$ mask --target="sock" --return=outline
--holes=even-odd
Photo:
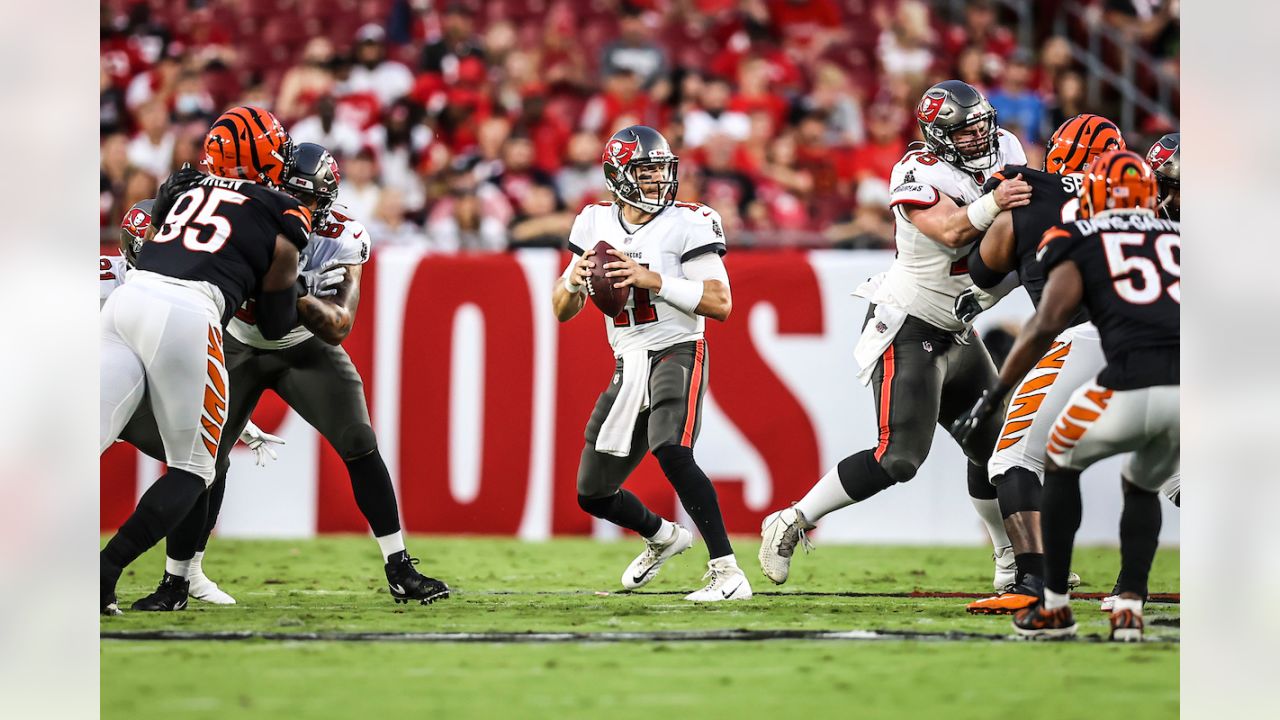
[[[1047,610],[1055,610],[1062,607],[1067,607],[1069,604],[1069,593],[1058,593],[1046,588],[1044,595],[1044,608]]]
[[[1004,526],[1003,518],[1000,511],[999,501],[995,499],[982,499],[970,496],[970,501],[986,528],[995,549],[1011,546],[1011,542]]]
[[[388,535],[375,538],[379,546],[383,557],[388,558],[397,553],[406,550],[406,546],[404,541],[402,532],[398,531]]]
[[[1067,585],[1074,539],[1080,525],[1082,512],[1080,486],[1080,475],[1079,471],[1055,469],[1046,472],[1042,498],[1041,525],[1045,554],[1045,579],[1046,590],[1065,595],[1068,590]]]
[[[206,548],[219,516],[225,493],[225,468],[215,480],[208,490],[208,504],[206,524],[203,532],[196,546],[197,552],[202,553]]]
[[[590,498],[579,494],[578,502],[581,509],[591,515],[600,518],[648,538],[657,535],[663,527],[664,520],[649,509],[633,494],[623,488],[616,493],[602,498]]]
[[[736,557],[732,554],[731,554],[717,558],[714,558],[710,563],[722,568],[730,568],[739,569],[736,561]]]
[[[381,538],[400,532],[401,528],[399,521],[397,501],[389,473],[379,451],[375,447],[373,451],[354,459],[343,459],[348,470],[356,503],[369,524],[375,537]]]
[[[1042,489],[1037,474],[1027,468],[1012,467],[991,480],[998,494],[1000,510],[1003,517],[1005,531],[1015,549],[1015,561],[1020,577],[1027,574],[1044,577],[1043,553],[1039,551],[1041,544],[1038,514],[1040,510]]]
[[[1162,516],[1158,493],[1142,489],[1126,480],[1121,483],[1124,489],[1124,503],[1120,522],[1121,568],[1116,586],[1116,594],[1123,592],[1133,592],[1145,599],[1148,594],[1148,581],[1150,570],[1158,544],[1158,537],[1162,523]]]
[[[846,495],[853,503],[860,502],[897,483],[876,459],[872,450],[866,450],[848,457],[841,461],[836,468],[840,481]]]
[[[141,496],[135,510],[100,552],[100,578],[113,589],[123,569],[172,531],[188,512],[205,489],[204,479],[185,470],[171,468]]]
[[[710,558],[714,560],[733,553],[724,525],[715,489],[710,480],[695,462],[691,448],[667,445],[653,451],[665,475],[676,491],[681,503],[698,528],[707,546]]]
[[[659,518],[661,523],[658,530],[652,534],[644,536],[646,540],[652,542],[665,543],[671,540],[676,530],[676,524],[665,519]]]
[[[810,523],[814,523],[825,515],[854,503],[845,490],[840,477],[839,466],[835,466],[822,477],[795,506]]]
[[[191,560],[176,560],[170,557],[166,557],[165,569],[168,574],[180,577],[187,578],[189,575],[191,564]]]
[[[200,494],[191,508],[178,524],[166,537],[166,557],[185,562],[189,561],[198,550],[206,530],[209,501],[209,494],[207,490]]]
[[[203,575],[202,564],[203,557],[205,553],[202,551],[198,551],[193,556],[189,564],[189,568],[187,576],[189,578]]]

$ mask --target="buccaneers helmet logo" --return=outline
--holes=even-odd
[[[616,139],[613,139],[607,144],[602,161],[622,166],[627,164],[638,147],[638,141],[632,141],[628,142]]]
[[[926,95],[922,100],[916,114],[922,122],[930,123],[934,121],[938,115],[945,101],[945,95],[935,96]]]
[[[128,213],[122,223],[122,227],[133,236],[137,238],[142,238],[146,234],[151,222],[151,218],[146,212],[139,208],[132,208]]]
[[[1160,143],[1158,143],[1150,149],[1146,159],[1149,165],[1154,169],[1158,169],[1171,158],[1177,148],[1169,148]]]

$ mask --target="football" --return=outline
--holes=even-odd
[[[596,306],[608,317],[615,317],[623,311],[630,293],[630,287],[618,288],[612,287],[617,278],[606,278],[605,264],[617,261],[617,257],[607,252],[613,247],[606,241],[599,241],[591,251],[590,258],[594,263],[587,286],[587,292]]]

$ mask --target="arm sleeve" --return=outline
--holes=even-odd
[[[682,269],[687,279],[699,281],[712,280],[717,280],[729,287],[729,278],[721,256],[714,253],[705,253],[683,263]]]
[[[300,323],[297,314],[298,287],[296,283],[283,290],[263,292],[256,298],[256,311],[257,326],[265,340],[280,340]]]
[[[975,242],[967,259],[968,272],[975,286],[984,289],[989,289],[999,284],[1004,278],[1007,273],[1001,273],[986,266],[980,252],[981,242]]]

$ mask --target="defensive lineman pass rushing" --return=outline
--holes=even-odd
[[[998,127],[995,110],[975,88],[955,79],[936,84],[924,94],[916,114],[927,148],[909,151],[893,169],[891,203],[896,215],[897,255],[889,271],[872,279],[856,293],[872,302],[855,354],[863,384],[874,383],[880,435],[877,446],[846,458],[824,475],[799,502],[764,518],[759,559],[763,573],[778,585],[786,581],[794,550],[817,520],[833,511],[867,499],[894,484],[911,480],[928,453],[938,424],[948,427],[996,376],[996,369],[981,340],[953,316],[954,300],[970,283],[966,262],[970,247],[1002,211],[1029,203],[1031,186],[1016,177],[984,195],[981,184],[1002,166],[1027,163],[1018,139]],[[999,423],[992,418],[978,433],[992,442],[967,450],[969,494],[997,548],[995,586],[999,589],[1013,580],[1012,554],[986,467]]]
[[[137,257],[151,223],[154,199],[147,199],[138,202],[126,212],[121,224],[119,244],[121,254],[114,256],[100,256],[100,307],[104,305],[110,294],[124,284],[127,274],[135,268]],[[119,440],[130,443],[153,459],[164,463],[164,450],[148,395],[144,394],[138,407],[120,434]],[[215,604],[234,604],[235,600],[206,576],[203,570],[204,545],[200,544],[190,561],[187,575],[191,596]],[[283,440],[248,423],[238,439],[255,453],[256,461],[260,467],[276,456],[271,444],[283,444]],[[337,292],[333,290],[318,290],[320,294]],[[220,488],[216,485],[210,490],[211,494]],[[216,503],[221,504],[220,492]],[[211,532],[213,523],[211,518],[209,526]]]
[[[1177,222],[1156,217],[1157,190],[1153,172],[1140,155],[1119,149],[1098,157],[1086,175],[1079,220],[1046,231],[1037,254],[1049,274],[1040,305],[1020,334],[998,379],[952,429],[965,439],[993,416],[1012,387],[1030,370],[1084,303],[1099,331],[1107,364],[1096,377],[1075,390],[1048,437],[1041,521],[1044,544],[1044,598],[1014,616],[1014,627],[1021,635],[1039,638],[1065,637],[1076,634],[1066,579],[1075,535],[1081,520],[1080,472],[1104,458],[1131,452],[1124,465],[1124,504],[1120,525],[1122,571],[1111,619],[1112,640],[1141,640],[1143,629],[1142,611],[1150,568],[1156,550],[1161,514],[1155,493],[1179,467],[1180,228]]]
[[[708,354],[703,333],[706,316],[723,321],[731,311],[730,285],[721,257],[726,248],[719,214],[705,205],[676,202],[678,160],[663,135],[646,126],[632,126],[615,133],[607,143],[602,158],[607,186],[617,201],[591,204],[577,216],[568,243],[574,255],[551,299],[559,321],[568,321],[582,309],[593,263],[587,256],[598,241],[607,240],[617,261],[604,264],[616,287],[632,287],[624,312],[604,321],[617,362],[610,384],[600,396],[588,421],[577,483],[579,505],[585,512],[641,534],[647,547],[626,569],[621,581],[624,588],[635,589],[650,583],[667,560],[691,547],[694,539],[688,530],[656,515],[622,485],[650,449],[709,547],[708,584],[685,598],[694,602],[750,599],[751,586],[733,556],[713,485],[694,460],[693,448],[699,432],[707,379]]]
[[[325,437],[347,466],[356,503],[368,522],[381,551],[390,594],[396,602],[419,601],[426,604],[449,596],[445,583],[418,573],[405,547],[394,488],[372,429],[360,376],[341,344],[353,327],[359,302],[361,270],[370,253],[370,237],[362,224],[332,207],[341,181],[336,161],[324,147],[311,143],[298,144],[281,186],[284,191],[314,206],[314,231],[299,260],[302,278],[307,282],[308,296],[298,299],[298,324],[281,339],[266,339],[257,324],[255,305],[251,300],[238,310],[229,325],[224,349],[231,386],[226,418],[227,438],[234,438],[247,421],[264,391],[271,389]],[[233,442],[222,442],[207,505],[200,502],[168,538],[165,572],[155,592],[133,603],[134,610],[162,611],[181,610],[187,605],[193,557],[204,550],[220,509]],[[143,430],[132,442],[140,447],[155,443]]]
[[[310,235],[311,210],[294,198],[275,190],[290,159],[291,141],[272,114],[253,107],[238,107],[219,117],[207,141],[227,156],[235,178],[209,177],[177,196],[169,179],[158,192],[155,215],[164,226],[141,248],[137,267],[108,299],[101,312],[100,399],[100,453],[114,442],[147,391],[162,439],[168,471],[142,495],[135,510],[100,552],[100,609],[103,614],[117,615],[115,585],[124,568],[168,533],[185,517],[213,480],[215,459],[225,420],[228,392],[222,332],[235,309],[251,295],[256,295],[264,337],[280,338],[297,323],[298,258]]]
[[[1080,308],[1070,324],[1021,382],[1008,407],[997,443],[988,465],[988,473],[997,491],[1005,527],[1013,548],[1017,573],[1014,583],[998,590],[998,595],[970,603],[967,610],[972,613],[1009,614],[1034,603],[1042,591],[1043,549],[1038,525],[1045,444],[1054,421],[1074,389],[1096,375],[1104,363],[1099,337],[1084,308]],[[1006,178],[1018,174],[1034,188],[1030,204],[1000,215],[969,255],[968,269],[974,284],[956,299],[956,319],[970,324],[978,313],[991,307],[1014,286],[1005,279],[1013,271],[1035,307],[1039,306],[1046,275],[1035,254],[1041,238],[1048,229],[1076,218],[1085,172],[1096,157],[1109,150],[1125,148],[1124,140],[1115,124],[1100,115],[1084,114],[1066,120],[1049,140],[1043,170],[1008,166],[988,180],[986,189],[991,190]]]

